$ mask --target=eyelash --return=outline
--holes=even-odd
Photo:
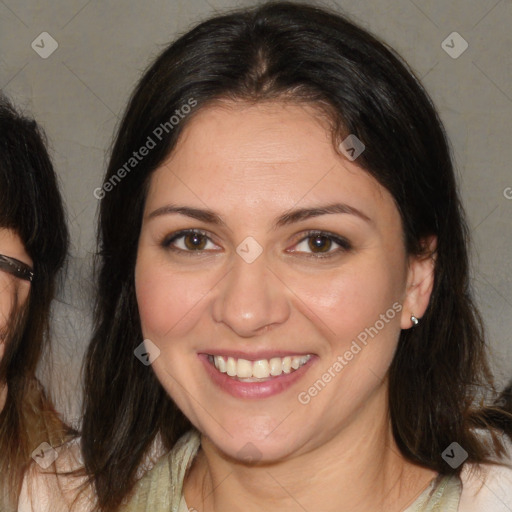
[[[348,252],[352,250],[352,244],[346,239],[328,232],[320,231],[307,231],[301,239],[293,245],[298,245],[310,238],[321,237],[326,239],[340,246],[338,249],[324,253],[302,253],[307,257],[318,259],[330,258],[342,252]],[[188,230],[182,230],[164,238],[160,245],[164,248],[169,250],[175,252],[192,256],[201,255],[204,250],[184,250],[173,246],[172,244],[178,240],[188,235],[200,235],[206,237],[208,241],[213,242],[205,231],[194,229],[190,229]],[[300,252],[298,251],[289,251],[292,252]]]

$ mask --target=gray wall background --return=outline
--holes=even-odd
[[[80,0],[0,0],[0,87],[22,108],[33,114],[46,131],[67,207],[72,238],[71,255],[65,289],[54,311],[55,340],[52,371],[41,376],[51,388],[59,406],[69,421],[76,422],[80,403],[80,365],[90,332],[91,290],[91,257],[95,247],[95,219],[98,203],[92,193],[101,183],[113,134],[134,85],[147,65],[168,42],[210,14],[234,7],[253,5],[255,1],[215,0],[152,0],[147,2]],[[439,110],[452,144],[463,197],[473,235],[473,276],[478,302],[487,325],[494,369],[500,385],[512,377],[512,145],[511,141],[512,97],[512,2],[508,0],[327,0],[322,4],[338,9],[397,49],[421,78]],[[48,32],[59,47],[47,57],[54,43],[42,32]],[[464,43],[452,32],[458,32],[469,45],[461,55]]]

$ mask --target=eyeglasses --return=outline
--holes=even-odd
[[[32,268],[28,265],[16,259],[0,254],[0,269],[18,278],[32,282],[34,278],[34,273]]]

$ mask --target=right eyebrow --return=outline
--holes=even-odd
[[[226,227],[225,223],[218,214],[210,210],[182,206],[166,205],[152,212],[148,216],[148,220],[160,216],[172,214],[180,214],[207,223]]]

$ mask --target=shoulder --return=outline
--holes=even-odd
[[[137,475],[143,481],[151,480],[164,471],[168,471],[173,473],[173,478],[178,478],[177,484],[181,485],[180,483],[184,478],[186,471],[190,465],[200,447],[200,435],[197,430],[192,429],[180,437],[170,451],[165,452],[160,440],[156,445],[155,444],[146,456],[144,462],[140,467]]]
[[[76,438],[60,447],[43,449],[37,462],[32,463],[25,477],[20,497],[18,512],[90,512],[94,509],[95,501],[94,493],[85,476],[80,448],[80,439]],[[200,437],[197,431],[189,431],[179,439],[171,451],[166,454],[160,438],[156,439],[147,454],[137,474],[138,481],[128,502],[123,510],[158,510],[152,507],[152,502],[159,503],[166,501],[164,495],[169,494],[167,500],[171,501],[171,490],[181,496],[181,492],[185,471],[199,449]]]
[[[25,476],[20,494],[18,512],[88,512],[93,509],[93,495],[87,485],[87,479],[84,474],[79,439],[74,439],[56,448],[41,445],[40,452],[34,454],[34,461],[30,466]]]
[[[461,474],[463,488],[459,508],[459,512],[510,512],[512,509],[512,442],[506,441],[507,454],[500,462],[500,464],[483,464],[479,465],[469,464],[465,466]]]
[[[183,485],[186,472],[193,460],[200,446],[200,434],[195,430],[191,430],[183,435],[176,443],[170,451],[165,454],[140,478],[121,509],[123,512],[173,510],[181,501]]]
[[[171,487],[175,489],[181,489],[186,473],[199,449],[200,445],[200,433],[196,430],[190,430],[180,437],[170,451],[159,456],[158,460],[155,461],[154,457],[146,458],[146,466],[151,466],[139,480],[139,485],[143,486],[150,482],[160,479],[162,474],[168,475],[171,479]],[[166,475],[165,485],[169,485],[169,480]]]

